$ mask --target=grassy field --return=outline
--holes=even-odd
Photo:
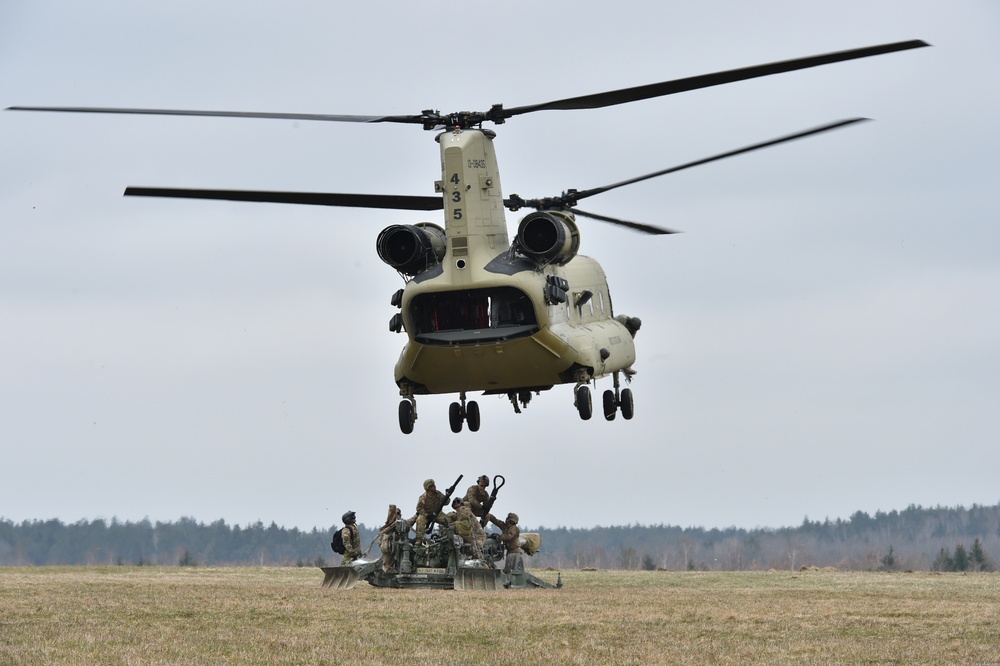
[[[823,571],[720,573],[686,572],[563,572],[564,589],[475,592],[376,589],[365,584],[347,592],[321,589],[322,572],[311,568],[41,567],[0,569],[0,664],[376,664],[406,662],[422,664],[710,664],[1000,664],[1000,574],[844,573]],[[555,573],[537,572],[554,581]]]

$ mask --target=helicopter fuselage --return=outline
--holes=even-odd
[[[544,390],[561,383],[585,384],[597,378],[632,367],[636,357],[632,332],[615,318],[605,273],[595,259],[575,254],[580,238],[571,214],[550,214],[542,223],[560,225],[558,229],[543,227],[542,236],[554,230],[562,233],[540,240],[550,251],[544,256],[526,249],[525,236],[533,231],[523,223],[513,244],[508,237],[499,172],[493,147],[493,133],[485,129],[445,131],[437,137],[441,149],[442,177],[434,186],[444,199],[444,251],[413,273],[399,299],[402,328],[409,338],[395,367],[395,379],[403,395],[466,392],[506,393]]]
[[[612,316],[611,300],[603,270],[592,258],[577,256],[567,266],[540,271],[528,266],[525,260],[508,261],[500,254],[491,264],[521,269],[515,273],[486,275],[472,287],[457,289],[441,275],[423,282],[412,281],[403,298],[403,317],[409,338],[395,367],[396,383],[410,385],[416,394],[474,391],[503,392],[521,389],[543,390],[557,384],[588,381],[630,367],[635,361],[635,345],[626,327]],[[545,297],[553,275],[570,285],[565,303],[551,302]]]

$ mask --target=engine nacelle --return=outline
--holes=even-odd
[[[377,251],[380,258],[386,263],[405,275],[414,276],[426,270],[444,258],[446,249],[446,238],[444,229],[432,223],[423,222],[415,225],[392,225],[382,230],[377,239]]]
[[[538,211],[525,216],[520,222],[515,243],[516,250],[540,264],[564,264],[570,261],[577,253],[580,243],[579,231],[572,214],[561,211]]]

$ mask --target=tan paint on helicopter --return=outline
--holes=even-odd
[[[445,222],[448,244],[444,263],[446,276],[456,285],[469,284],[475,271],[467,270],[472,267],[482,267],[510,245],[508,237],[500,184],[499,171],[491,138],[481,131],[456,131],[443,133],[438,137],[442,160],[442,179],[439,187],[445,198]],[[458,261],[466,258],[465,268],[456,270]]]
[[[589,380],[628,368],[636,360],[633,339],[624,326],[614,319],[605,274],[596,260],[581,255],[562,265],[551,264],[508,274],[488,271],[485,267],[499,255],[510,250],[499,174],[490,131],[466,130],[439,134],[443,178],[434,185],[444,198],[447,247],[438,276],[408,282],[401,303],[408,340],[395,367],[395,378],[404,393],[446,393],[466,391],[504,391],[532,388],[547,388],[556,384]],[[413,299],[421,295],[514,287],[529,296],[538,330],[533,335],[516,339],[475,341],[475,334],[453,344],[425,344],[415,339],[418,329],[411,310]],[[550,304],[545,297],[547,276],[565,277],[570,286],[567,304]],[[581,308],[574,304],[577,296],[588,291],[593,296]],[[610,353],[606,360],[601,359],[602,348]]]

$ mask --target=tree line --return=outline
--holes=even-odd
[[[0,566],[23,565],[205,565],[218,566],[241,565],[273,566],[278,565],[325,566],[334,556],[330,548],[332,529],[307,531],[259,522],[244,526],[227,524],[223,519],[207,524],[185,517],[176,522],[122,522],[115,519],[64,523],[56,519],[16,522],[0,519]],[[362,542],[367,545],[375,533],[361,525]]]
[[[901,511],[856,512],[847,519],[811,521],[807,516],[799,527],[746,529],[632,525],[588,528],[554,528],[522,526],[522,531],[542,533],[542,550],[528,561],[532,567],[670,570],[747,570],[833,567],[843,570],[882,570],[993,571],[1000,553],[1000,504],[991,506],[925,508],[912,505]],[[99,520],[64,523],[56,519],[15,522],[0,518],[0,566],[54,565],[315,566],[340,563],[329,547],[333,527],[308,531],[263,524],[229,525],[221,519],[208,524],[186,517],[174,522]],[[374,540],[375,529],[359,524],[364,548]],[[377,547],[371,549],[371,558],[379,556]]]
[[[657,569],[678,570],[757,570],[813,567],[855,570],[993,571],[997,562],[993,554],[1000,556],[1000,504],[993,506],[923,508],[914,504],[901,511],[856,512],[847,519],[813,521],[806,517],[800,526],[787,528],[727,529],[684,528],[670,525],[602,527],[584,530],[567,528],[539,529],[543,534],[542,551],[534,557],[533,566],[568,568]]]

